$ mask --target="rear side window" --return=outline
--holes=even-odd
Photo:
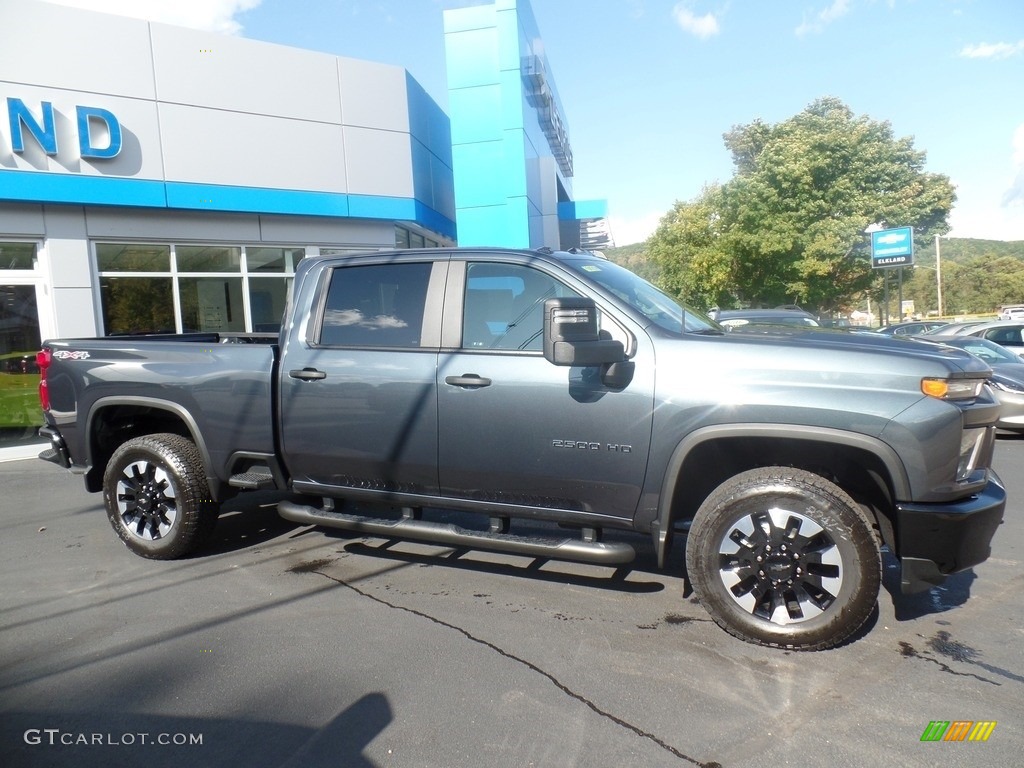
[[[989,331],[985,334],[985,338],[1000,344],[1021,345],[1022,341],[1022,336],[1021,329],[1017,327],[1007,327],[1005,328],[996,328]]]
[[[327,346],[394,348],[399,347],[419,347],[421,343],[425,302],[432,265],[428,263],[403,263],[336,268],[332,272],[318,344]]]

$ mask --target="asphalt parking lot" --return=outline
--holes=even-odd
[[[212,547],[188,561],[154,562],[131,555],[110,530],[99,496],[85,493],[80,478],[39,460],[0,463],[0,714],[0,766],[37,766],[459,766],[969,766],[1016,765],[1024,745],[1024,437],[1000,438],[995,462],[1010,491],[1010,505],[988,561],[924,595],[905,597],[898,593],[898,571],[889,567],[877,614],[856,640],[830,652],[796,653],[759,648],[727,636],[684,591],[679,572],[683,542],[676,542],[673,573],[657,572],[648,547],[629,569],[565,564],[385,540],[295,526],[275,516],[273,494],[249,494],[225,506]],[[932,721],[996,723],[985,742],[922,742]]]

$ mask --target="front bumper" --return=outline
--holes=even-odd
[[[1001,481],[993,471],[985,488],[969,498],[954,502],[935,504],[897,504],[898,554],[902,568],[901,588],[905,594],[925,591],[943,582],[947,575],[961,571],[986,560],[991,552],[991,542],[996,530],[1002,521],[1006,503],[1006,493]]]

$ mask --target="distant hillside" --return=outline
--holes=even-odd
[[[940,245],[940,256],[943,262],[949,261],[960,263],[979,257],[983,257],[987,259],[996,259],[1002,257],[1010,257],[1024,260],[1024,240],[1012,241],[1006,241],[963,238],[941,238]],[[915,255],[924,264],[934,259],[935,248],[933,240],[929,245],[918,250]]]
[[[1024,240],[1012,241],[991,240],[967,238],[942,238],[940,244],[940,256],[943,262],[963,263],[979,257],[993,260],[1003,257],[1009,257],[1024,260]],[[612,261],[639,273],[655,271],[654,266],[647,264],[645,243],[637,243],[621,247],[603,249],[603,253]],[[926,265],[934,261],[935,246],[934,241],[916,251],[915,260]],[[650,274],[644,274],[648,279]]]

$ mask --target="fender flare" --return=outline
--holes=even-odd
[[[194,418],[184,406],[174,401],[142,396],[110,396],[97,399],[90,407],[85,426],[86,448],[86,460],[90,470],[94,467],[93,456],[93,426],[96,415],[107,407],[123,405],[148,407],[171,412],[184,422],[192,440],[200,453],[208,483],[212,490],[219,480],[212,472],[212,461],[205,442]]]
[[[876,437],[837,429],[787,424],[761,423],[710,425],[697,429],[685,436],[674,449],[663,476],[656,520],[652,530],[659,568],[664,568],[672,540],[672,526],[671,513],[679,475],[687,458],[696,447],[709,441],[726,438],[780,438],[832,444],[855,448],[871,453],[881,461],[888,471],[896,498],[910,498],[910,483],[904,464],[895,450],[888,444]]]

